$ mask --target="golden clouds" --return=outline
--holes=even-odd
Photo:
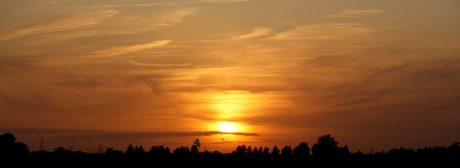
[[[183,21],[184,17],[192,15],[199,9],[195,8],[184,8],[186,9],[177,10],[170,12],[159,18],[160,24],[157,25],[169,25]]]
[[[152,64],[142,63],[134,61],[130,61],[128,62],[135,65],[144,66],[159,67],[180,67],[189,66],[192,64]]]
[[[43,114],[61,116],[60,120],[47,116],[46,125],[38,121],[26,122],[31,127],[55,127],[58,122],[63,129],[72,127],[83,130],[95,127],[112,131],[121,127],[127,132],[134,130],[158,132],[183,130],[185,136],[201,136],[214,134],[188,134],[188,131],[209,131],[202,124],[229,121],[238,123],[238,131],[248,128],[259,128],[250,132],[260,133],[262,139],[251,139],[259,143],[266,139],[275,139],[280,136],[266,137],[264,133],[302,133],[306,130],[345,132],[384,132],[391,127],[384,123],[403,123],[395,118],[402,117],[415,126],[424,127],[412,119],[436,116],[445,121],[459,116],[453,112],[459,108],[458,104],[459,68],[458,30],[454,30],[457,24],[444,21],[442,25],[446,31],[441,32],[438,25],[425,26],[437,20],[415,15],[425,7],[409,5],[411,10],[381,1],[379,5],[365,3],[358,5],[341,2],[334,7],[323,2],[313,3],[302,0],[283,1],[205,0],[171,2],[146,0],[120,1],[91,1],[81,0],[73,6],[57,1],[52,5],[37,5],[35,1],[29,1],[35,10],[46,11],[36,16],[32,13],[23,15],[14,10],[8,11],[16,17],[0,25],[0,106],[7,108],[0,110],[0,122],[8,120],[8,127],[21,127],[26,121],[20,119],[23,112],[38,118]],[[458,10],[439,10],[434,18],[459,19],[447,13],[458,13]],[[147,135],[142,134],[137,137],[161,138],[160,134]],[[277,142],[287,142],[297,137],[287,137]],[[2,1],[17,9],[13,1]],[[6,13],[1,13],[0,18],[6,18]],[[14,112],[15,118],[7,118]],[[407,13],[414,14],[407,18]]]
[[[267,27],[258,27],[254,28],[252,32],[248,34],[235,37],[235,39],[242,39],[247,38],[258,37],[268,35],[272,32],[272,29],[271,29]]]
[[[374,32],[376,30],[365,26],[365,25],[357,23],[342,23],[338,24],[325,24],[309,25],[296,27],[287,31],[276,34],[273,38],[275,39],[279,39],[294,40],[298,39],[325,40],[339,39],[343,39],[348,36],[349,37],[357,36]]]
[[[159,40],[161,41],[156,41],[148,43],[140,44],[125,46],[115,47],[98,51],[95,52],[94,55],[90,56],[91,57],[104,57],[113,56],[122,55],[147,49],[159,47],[163,46],[171,42],[173,40]]]
[[[345,10],[337,14],[333,15],[327,15],[323,17],[328,18],[351,18],[363,16],[366,16],[380,14],[384,13],[386,11],[380,10],[358,10],[352,9],[354,10],[348,9],[350,10]]]
[[[36,34],[56,32],[84,29],[91,28],[101,23],[105,19],[113,16],[119,13],[115,10],[108,10],[106,11],[94,12],[76,15],[67,16],[50,19],[37,21],[33,23],[31,23],[24,25],[10,28],[5,30],[1,30],[0,42],[1,41],[12,39],[27,35]]]

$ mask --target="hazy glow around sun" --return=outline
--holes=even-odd
[[[224,132],[237,132],[237,128],[238,130],[236,123],[228,122],[223,122],[219,124],[219,131]]]

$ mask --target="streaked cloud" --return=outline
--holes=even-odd
[[[159,18],[159,24],[156,24],[162,26],[169,25],[183,21],[184,17],[192,15],[199,9],[197,8],[184,8],[186,9],[177,10],[173,11],[163,15],[163,16]]]
[[[381,10],[346,10],[334,15],[327,15],[323,17],[328,18],[350,18],[362,16],[366,16],[378,14],[385,13],[385,11]]]
[[[143,44],[139,44],[127,46],[123,46],[115,47],[107,49],[97,51],[92,55],[87,57],[105,57],[122,55],[147,49],[149,49],[163,46],[171,42],[173,40],[159,40],[161,41],[156,41],[148,43]]]
[[[192,64],[154,64],[142,63],[135,61],[130,61],[128,62],[135,65],[144,66],[160,67],[182,67],[189,66]]]
[[[288,39],[292,40],[297,39],[338,39],[345,36],[352,36],[365,34],[375,32],[375,29],[367,27],[361,24],[357,23],[341,23],[337,24],[322,24],[302,26],[298,27],[279,33],[271,38],[280,40],[283,39],[288,40]]]
[[[272,30],[271,28],[265,27],[257,27],[253,29],[252,32],[248,34],[235,37],[234,38],[234,39],[238,39],[251,38],[256,37],[263,36],[271,34]]]
[[[114,10],[106,10],[108,11],[92,12],[83,14],[75,15],[53,18],[54,19],[41,20],[31,23],[19,26],[16,26],[8,29],[0,30],[0,41],[3,41],[24,36],[28,35],[46,33],[66,31],[83,29],[92,28],[96,26],[101,23],[105,19],[111,17],[119,13],[118,11]]]
[[[145,32],[164,28],[184,21],[185,17],[190,16],[195,14],[198,8],[185,8],[174,10],[161,12],[157,14],[152,17],[132,16],[128,13],[125,13],[117,17],[117,22],[107,22],[91,29],[87,29],[72,31],[57,35],[52,35],[46,36],[48,40],[55,41],[62,41],[79,38],[85,37],[98,36],[117,35],[130,34],[137,34]]]
[[[239,2],[243,2],[254,1],[258,1],[256,0],[200,0],[196,2],[198,2],[214,3],[224,3]]]
[[[104,36],[118,34],[137,34],[148,31],[160,29],[182,22],[188,16],[194,15],[200,9],[196,8],[183,8],[181,9],[171,10],[160,12],[152,17],[147,18],[139,16],[132,16],[128,13],[121,13],[116,10],[107,10],[99,12],[88,12],[84,14],[75,15],[60,17],[55,17],[50,19],[33,22],[11,28],[0,30],[0,41],[3,41],[28,35],[37,34],[43,34],[43,38],[39,40],[28,42],[32,44],[42,44],[53,43],[80,38],[98,36]],[[108,18],[116,16],[117,22],[108,21]],[[53,33],[60,33],[58,34],[51,34]]]
[[[143,7],[162,6],[181,5],[192,4],[216,3],[214,4],[222,3],[230,3],[243,2],[258,1],[256,0],[191,0],[187,1],[183,1],[163,2],[153,2],[126,4],[116,4],[118,5],[110,4],[105,4],[89,6],[85,6],[85,8],[112,8],[131,7]]]

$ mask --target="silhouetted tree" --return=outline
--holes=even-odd
[[[403,157],[412,156],[416,153],[414,149],[409,149],[401,147],[399,148],[394,148],[388,151],[388,155],[392,156],[393,157]]]
[[[191,149],[191,153],[194,154],[198,154],[199,153],[198,148],[198,146],[196,145],[192,145]]]
[[[250,146],[248,146],[247,149],[246,154],[248,155],[252,155],[253,153],[252,147]]]
[[[106,153],[110,153],[114,152],[114,149],[112,148],[106,148],[105,154]]]
[[[11,133],[5,133],[1,135],[0,136],[0,143],[1,147],[11,146],[16,143],[16,139],[14,135]]]
[[[460,155],[460,142],[453,142],[452,145],[450,145],[447,149],[447,150],[450,154],[459,155]]]
[[[150,150],[149,149],[149,154],[151,154],[157,156],[167,156],[171,154],[169,147],[165,147],[162,145],[158,146],[152,146]]]
[[[338,151],[339,153],[337,154],[342,155],[346,155],[350,153],[347,145],[343,146],[345,147],[339,147]]]
[[[338,147],[338,142],[334,140],[336,139],[330,136],[332,135],[327,134],[322,136],[317,139],[317,143],[313,145],[312,150],[314,156],[343,156],[349,154],[349,151],[347,146],[346,146],[343,148]]]
[[[171,153],[169,147],[165,147],[167,148],[164,148],[164,151],[167,153]],[[161,145],[160,147],[162,147]]]
[[[276,145],[275,144],[272,150],[271,154],[276,155],[277,155],[281,152],[280,151]]]
[[[132,154],[136,151],[135,150],[132,144],[129,144],[125,153],[128,154]]]
[[[66,151],[66,149],[65,148],[61,146],[61,147],[54,148],[54,152],[57,153],[65,153]]]
[[[299,145],[294,148],[293,153],[298,156],[303,156],[310,155],[310,148],[309,148],[307,143],[305,142],[301,142]]]
[[[26,154],[30,153],[30,152],[27,145],[24,143],[20,142],[16,142],[16,140],[15,136],[11,133],[5,133],[1,135],[0,136],[0,154],[5,155],[19,155]]]
[[[270,150],[269,147],[265,146],[263,152],[263,154],[267,155],[270,154]]]
[[[146,153],[145,152],[145,151],[142,146],[141,144],[138,148],[136,145],[135,149],[135,153],[142,154]]]
[[[111,147],[107,148],[106,147],[105,154],[112,157],[116,156],[120,156],[124,153],[122,151],[116,150],[113,148],[109,148]]]
[[[330,135],[328,134],[322,136],[317,139],[317,143],[313,145],[312,149],[313,155],[328,155],[333,154],[335,149],[339,146],[337,146],[338,142]]]
[[[106,148],[105,153],[108,154],[114,153],[116,151],[114,149],[109,147],[110,148]]]
[[[14,146],[14,151],[16,151],[12,153],[19,154],[29,154],[30,152],[29,148],[28,148],[27,144],[26,144],[22,142],[16,142]]]
[[[263,149],[261,145],[259,148],[255,147],[254,146],[253,153],[253,154],[258,155],[262,154],[263,153]]]
[[[180,146],[182,147],[176,148],[173,152],[173,154],[179,156],[184,156],[190,154],[190,148],[185,146]]]
[[[240,145],[242,146],[236,146],[238,147],[234,150],[236,151],[231,152],[234,154],[243,156],[246,155],[247,148],[246,145]]]
[[[290,145],[286,145],[282,148],[281,153],[283,155],[291,155],[293,151]]]
[[[214,155],[222,155],[222,153],[216,150],[211,153]]]

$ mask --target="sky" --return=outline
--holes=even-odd
[[[207,0],[0,0],[0,133],[13,133],[17,140],[27,144],[31,151],[45,150],[52,151],[59,146],[87,152],[96,152],[101,147],[125,151],[130,144],[149,150],[151,146],[165,145],[172,150],[181,146],[192,146],[195,139],[200,139],[200,150],[231,152],[239,145],[271,147],[295,146],[304,141],[311,147],[321,135],[330,134],[342,146],[347,145],[351,152],[385,151],[401,147],[416,149],[428,146],[448,146],[460,139],[460,1],[452,0]]]

